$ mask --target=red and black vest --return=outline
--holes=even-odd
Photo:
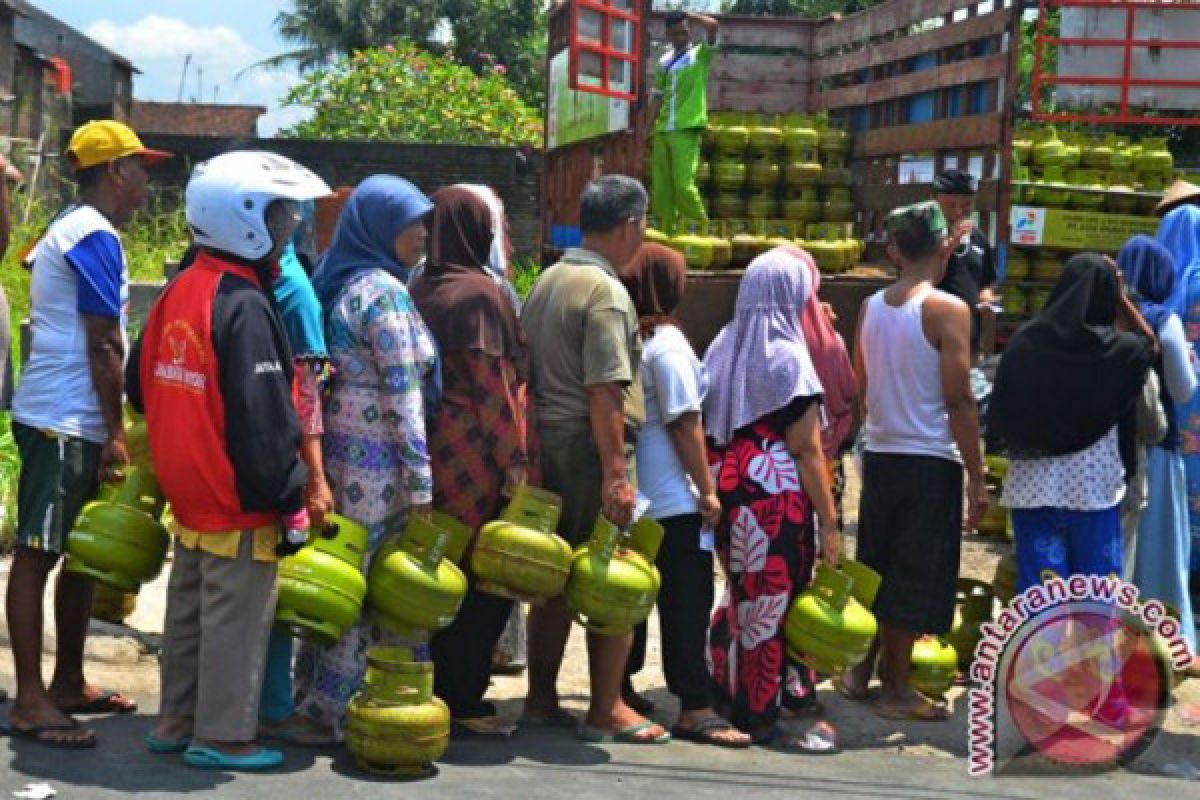
[[[236,471],[227,446],[226,413],[214,327],[214,302],[222,280],[231,275],[250,282],[261,291],[261,283],[253,269],[224,261],[202,251],[191,266],[169,284],[147,318],[140,350],[139,380],[157,479],[179,522],[189,530],[213,532],[255,528],[278,521],[277,512],[245,510],[239,493]]]

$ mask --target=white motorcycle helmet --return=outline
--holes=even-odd
[[[312,171],[288,158],[265,151],[233,151],[196,165],[185,191],[185,207],[186,219],[197,245],[232,255],[251,262],[259,261],[271,253],[275,245],[267,225],[266,212],[273,201],[282,200],[297,202],[316,199],[331,194],[331,188]]]

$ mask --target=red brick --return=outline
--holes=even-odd
[[[223,136],[255,136],[257,132],[257,120],[267,111],[263,106],[162,102],[134,100],[131,126],[140,133]]]

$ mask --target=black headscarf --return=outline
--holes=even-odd
[[[1116,275],[1101,255],[1080,253],[1069,260],[1043,311],[1014,334],[999,364],[988,410],[988,443],[994,451],[1006,450],[1016,458],[1052,457],[1082,451],[1103,437],[1113,426],[1121,422],[1123,435],[1152,361],[1152,344],[1139,334],[1117,331],[1114,327],[1119,296]],[[1122,435],[1122,458],[1131,475],[1132,436]]]

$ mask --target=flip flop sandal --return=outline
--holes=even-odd
[[[664,731],[661,735],[649,738],[639,735],[655,727],[658,723],[648,720],[642,721],[617,730],[611,733],[585,724],[580,727],[577,735],[583,741],[595,744],[617,744],[660,745],[669,743],[671,739],[671,733]]]
[[[272,721],[260,718],[258,730],[259,737],[301,747],[331,747],[338,743],[332,731],[315,723],[303,720],[283,721]]]
[[[564,709],[559,708],[543,716],[523,716],[519,718],[517,723],[520,728],[535,729],[565,729],[574,730],[578,728],[579,722],[577,718]]]
[[[224,753],[214,748],[192,745],[183,754],[184,763],[194,768],[233,771],[262,771],[275,768],[283,764],[284,759],[283,754],[279,751],[262,747],[247,755],[236,755]]]
[[[507,663],[505,664],[493,664],[490,668],[490,674],[496,676],[503,676],[507,677],[518,676],[524,673],[527,668],[525,663]]]
[[[839,695],[853,702],[861,704],[870,704],[872,698],[869,690],[855,690],[846,685],[842,675],[838,674],[831,679],[831,683]]]
[[[878,702],[872,704],[872,709],[876,715],[884,719],[895,721],[910,721],[939,722],[948,720],[950,716],[945,706],[939,705],[925,697],[923,703],[915,707],[907,708],[892,708]]]
[[[739,731],[736,727],[724,719],[714,716],[703,720],[693,727],[685,727],[677,724],[671,728],[670,735],[675,739],[731,749],[744,749],[753,745],[753,741],[749,737],[740,741],[733,741],[719,738],[713,735],[729,731]]]
[[[144,743],[150,753],[158,755],[182,753],[188,749],[192,741],[192,736],[184,736],[177,739],[159,739],[152,731],[146,733],[143,738]]]
[[[3,729],[3,733],[14,739],[21,739],[39,744],[52,749],[78,750],[94,748],[98,742],[94,733],[84,739],[59,739],[47,737],[42,734],[58,732],[77,731],[82,729],[78,722],[72,720],[68,723],[61,723],[38,725],[28,728],[21,728],[10,725]]]
[[[778,727],[773,728],[767,736],[754,743],[780,752],[797,753],[807,755],[816,755],[823,756],[840,754],[843,750],[838,744],[835,737],[823,734],[818,723],[799,736],[790,733]]]
[[[469,739],[510,739],[516,732],[518,727],[499,716],[494,715],[483,717],[452,719],[451,735],[456,738]]]
[[[67,714],[100,714],[107,713],[126,714],[136,712],[138,707],[136,702],[129,699],[119,692],[111,690],[103,690],[101,694],[91,700],[81,704],[72,706],[59,706],[59,710]]]

